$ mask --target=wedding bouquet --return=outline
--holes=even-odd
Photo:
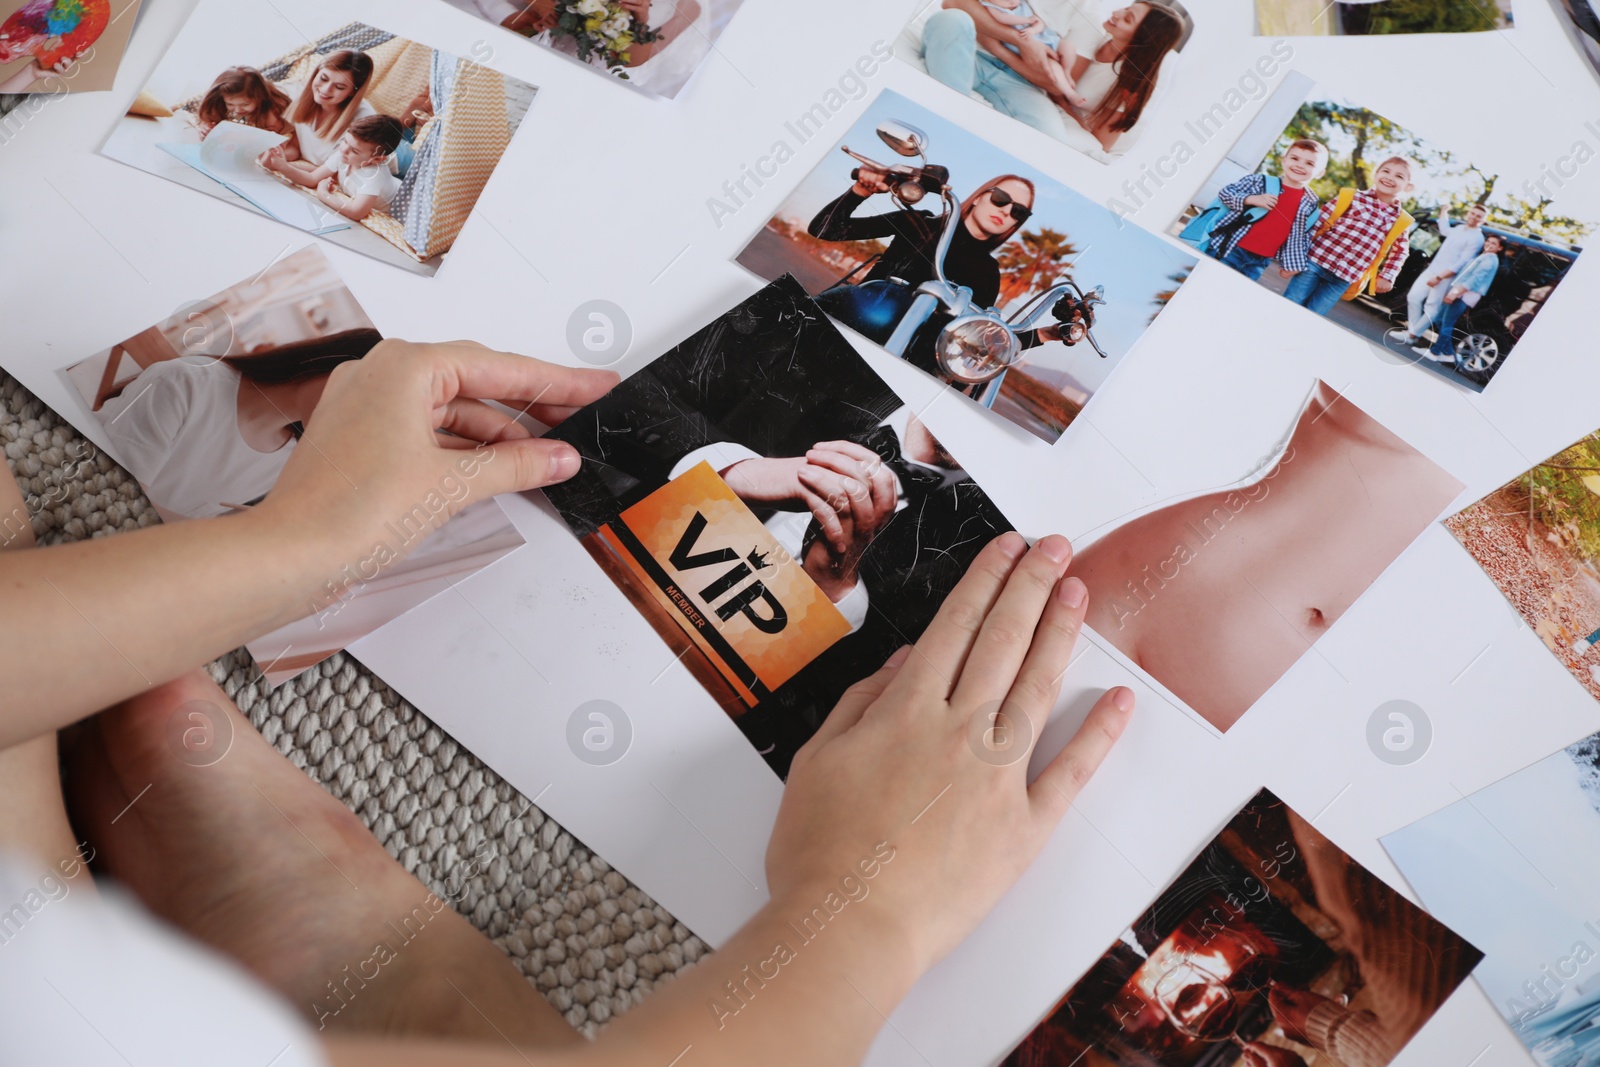
[[[554,37],[566,38],[572,42],[580,59],[602,65],[626,77],[621,69],[629,62],[629,49],[635,44],[649,43],[658,39],[659,34],[643,23],[620,0],[533,0],[527,10],[507,21],[506,26],[531,35],[547,31]]]

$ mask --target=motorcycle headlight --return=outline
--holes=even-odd
[[[1083,323],[1075,321],[1064,325],[1062,329],[1062,339],[1069,345],[1081,342],[1087,336],[1087,329]]]
[[[969,316],[956,319],[942,330],[935,343],[935,355],[939,366],[947,374],[960,381],[973,384],[986,382],[996,377],[1019,359],[1022,350],[1014,332],[1006,324],[985,316]]]

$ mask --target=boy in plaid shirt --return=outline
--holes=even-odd
[[[1410,160],[1396,156],[1382,161],[1374,173],[1372,189],[1355,191],[1323,206],[1316,234],[1312,239],[1307,269],[1291,278],[1284,294],[1289,300],[1326,316],[1348,290],[1359,289],[1371,278],[1371,291],[1377,295],[1390,291],[1408,253],[1408,234],[1402,231],[1389,240],[1396,229],[1411,218],[1399,206],[1398,199],[1412,189]],[[1345,201],[1344,211],[1339,211],[1340,201]]]
[[[1258,280],[1273,258],[1279,259],[1281,276],[1290,277],[1307,268],[1311,225],[1319,206],[1317,197],[1306,185],[1325,173],[1328,153],[1323,143],[1303,138],[1288,145],[1279,161],[1281,191],[1276,196],[1269,192],[1265,174],[1249,173],[1219,190],[1218,199],[1227,210],[1212,228],[1206,253],[1251,279]],[[1264,214],[1252,221],[1250,208],[1266,209]]]

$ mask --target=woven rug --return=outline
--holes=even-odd
[[[575,1027],[590,1035],[709,949],[681,923],[575,839],[354,659],[340,653],[273,692],[265,690],[248,655],[240,648],[210,664],[208,670],[266,740],[359,816],[392,856],[505,951],[539,992]],[[39,545],[113,534],[160,522],[135,480],[11,377],[0,371],[0,446],[27,499]],[[459,875],[474,868],[475,857],[482,872],[462,883]]]

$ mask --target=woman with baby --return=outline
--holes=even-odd
[[[1028,0],[943,0],[942,8],[928,19],[923,32],[924,61],[931,76],[958,90],[979,97],[996,109],[1063,141],[1072,141],[1070,122],[1090,133],[1107,153],[1137,123],[1154,92],[1164,57],[1180,45],[1187,34],[1187,20],[1170,6],[1150,0],[1138,0],[1114,11],[1099,27],[1104,36],[1086,43],[1045,23]]]

